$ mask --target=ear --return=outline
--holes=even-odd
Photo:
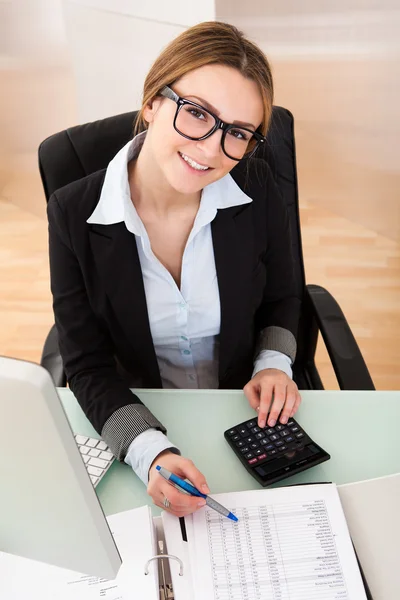
[[[161,102],[161,98],[157,97],[155,98],[154,98],[144,107],[143,112],[143,116],[147,123],[152,123],[154,119],[156,112],[157,112]]]

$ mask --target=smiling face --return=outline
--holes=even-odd
[[[144,109],[144,117],[149,125],[145,143],[147,156],[153,163],[154,175],[158,174],[163,179],[178,193],[191,194],[198,192],[207,185],[225,176],[238,163],[224,154],[221,146],[222,130],[218,130],[208,138],[200,141],[186,139],[174,129],[173,122],[177,107],[175,102],[167,98],[157,97],[152,104]],[[237,70],[221,65],[208,65],[189,72],[170,87],[179,96],[197,103],[208,109],[226,123],[244,124],[255,131],[262,122],[264,112],[262,98],[256,83],[242,76]],[[192,118],[202,118],[196,112]]]

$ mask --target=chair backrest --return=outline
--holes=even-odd
[[[133,127],[138,112],[129,112],[82,125],[75,126],[53,135],[44,140],[39,147],[39,167],[47,202],[54,191],[70,183],[106,167],[119,150],[133,137]],[[292,249],[295,260],[295,274],[296,286],[299,296],[303,294],[305,283],[298,204],[297,174],[294,135],[294,122],[292,114],[286,109],[281,107],[274,107],[268,137],[268,143],[264,145],[263,151],[256,154],[268,162],[276,181],[287,204],[290,219],[292,242]]]

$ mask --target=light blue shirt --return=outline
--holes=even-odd
[[[183,254],[181,274],[181,284],[180,289],[169,272],[156,257],[152,251],[149,237],[131,199],[127,166],[129,161],[137,157],[145,138],[145,132],[137,136],[123,147],[109,164],[98,204],[87,222],[105,225],[124,222],[126,227],[135,237],[143,278],[150,327],[163,388],[206,389],[218,388],[219,341],[220,325],[220,302],[211,231],[211,223],[217,214],[217,210],[253,202],[237,185],[229,174],[203,189],[199,208]],[[174,446],[162,432],[150,428],[136,437],[129,447],[125,460],[147,485],[148,479],[148,470],[155,457],[162,451]],[[253,376],[262,369],[271,368],[280,369],[292,377],[290,357],[276,351],[264,350],[255,359]]]

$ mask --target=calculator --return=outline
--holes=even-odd
[[[274,427],[269,427],[267,423],[263,429],[257,425],[257,419],[251,419],[233,427],[223,433],[225,438],[243,465],[252,476],[264,487],[330,459],[330,455],[312,440],[306,432],[294,419],[290,419],[286,424],[277,423]]]

